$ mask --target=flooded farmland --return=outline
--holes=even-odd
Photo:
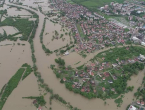
[[[1,74],[0,81],[1,79],[0,88],[2,88],[16,72],[24,63],[29,63],[27,64],[32,65],[31,55],[30,44],[28,42],[16,41],[18,42],[6,41],[2,41],[4,42],[0,42],[0,72]],[[18,44],[16,43],[25,44],[24,46],[20,45],[16,45]]]
[[[18,10],[17,8],[8,8],[7,11],[8,16],[13,16],[17,17],[18,16],[23,16],[21,15],[26,16],[28,15],[31,16],[32,14],[27,11],[22,9]]]
[[[70,39],[69,35],[65,35],[65,32],[63,32],[62,26],[58,24],[53,24],[55,23],[50,22],[50,20],[46,20],[45,31],[44,32],[43,39],[44,45],[52,51],[53,51],[60,48],[61,47],[65,46],[70,43]],[[56,31],[60,34],[57,36],[55,36],[55,31]],[[63,38],[60,38],[61,34],[63,34]],[[68,32],[66,29],[65,31],[68,33]],[[53,38],[54,37],[56,38]],[[63,40],[64,39],[66,40]]]
[[[104,106],[104,101],[100,99],[92,99],[90,100],[85,98],[66,89],[64,85],[61,84],[59,79],[57,79],[50,67],[51,64],[55,64],[55,59],[58,58],[54,53],[48,56],[43,51],[39,36],[41,32],[43,25],[43,23],[45,16],[38,11],[34,11],[39,15],[39,23],[34,40],[34,44],[35,54],[37,60],[36,64],[38,68],[38,72],[40,72],[45,83],[49,85],[50,88],[52,88],[54,93],[58,94],[62,97],[68,102],[74,106],[79,108],[82,110],[125,110],[127,106],[131,102],[132,102],[134,92],[135,92],[140,85],[141,82],[144,75],[144,72],[140,72],[139,75],[131,77],[131,81],[128,81],[128,85],[130,86],[134,85],[134,91],[132,92],[127,93],[123,99],[124,102],[120,108],[117,108],[117,107],[113,100],[108,99],[106,100],[107,104],[105,105]],[[28,42],[16,41],[18,42],[4,41],[0,43],[0,72],[1,74],[0,81],[1,79],[0,88],[2,88],[2,86],[8,82],[8,81],[16,72],[21,66],[22,64],[27,63],[31,65],[32,66],[31,52],[30,48],[30,44]],[[22,99],[22,97],[29,96],[38,96],[39,94],[38,86],[36,78],[32,72],[24,81],[20,82],[20,83],[16,89],[12,92],[4,106],[3,110],[36,110],[36,109],[32,104],[32,100],[24,99]],[[43,39],[43,41],[47,48],[51,49],[49,50],[54,50],[66,45],[66,44],[70,42],[69,37],[64,35],[65,41],[62,41],[62,39],[54,39],[52,42],[52,37],[54,33],[55,29],[56,30],[60,33],[66,34],[64,32],[60,31],[62,27],[58,24],[54,24],[48,20],[47,19]],[[98,51],[97,52],[93,54],[89,54],[86,58],[86,59],[83,58],[78,54],[74,52],[67,56],[61,57],[66,60],[66,65],[70,65],[74,67],[81,65],[85,63],[90,59],[92,58],[98,53],[105,50],[106,49]],[[66,110],[66,108],[58,102],[57,102],[53,100],[51,106],[53,110]],[[50,107],[49,102],[49,95],[45,95],[47,96],[45,97],[47,102],[46,106],[49,108]],[[29,4],[29,1],[25,1],[27,5],[31,5],[31,1]],[[77,65],[73,65],[78,62],[81,61],[82,62]],[[19,45],[16,43],[25,44],[25,46]],[[24,6],[20,6],[31,10],[33,10],[29,8]],[[43,108],[44,110],[47,109]]]
[[[27,78],[20,82],[18,86],[12,93],[8,98],[3,108],[3,110],[34,110],[36,109],[34,105],[33,107],[33,100],[29,99],[24,99],[21,97],[37,96],[39,96],[38,86],[37,81],[34,75],[34,73],[31,73]]]
[[[3,26],[1,27],[0,28],[0,33],[3,34],[4,32],[5,31],[7,35],[11,35],[19,32],[18,29],[14,28],[16,27],[8,26]]]

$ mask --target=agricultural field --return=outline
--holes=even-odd
[[[95,10],[99,7],[100,7],[106,4],[110,4],[109,3],[114,1],[119,3],[123,3],[125,1],[123,0],[71,0],[74,1],[76,3],[80,4],[90,9],[94,9]]]

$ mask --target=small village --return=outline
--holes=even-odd
[[[107,4],[103,7],[98,8],[103,15],[96,12],[91,12],[86,8],[77,4],[71,4],[64,0],[51,0],[51,8],[58,10],[63,14],[60,19],[60,23],[71,30],[73,36],[75,41],[74,51],[81,55],[85,58],[88,53],[92,53],[103,48],[108,47],[119,45],[127,45],[133,43],[145,46],[145,9],[144,2],[135,1],[131,2],[126,1],[122,4],[114,2]],[[127,86],[126,82],[129,80],[130,76],[134,74],[138,74],[138,71],[142,70],[145,59],[145,53],[140,53],[136,54],[130,57],[126,56],[128,58],[121,58],[121,54],[119,57],[113,56],[115,57],[114,61],[106,60],[106,53],[103,53],[100,57],[96,56],[92,59],[86,63],[80,66],[75,69],[70,66],[55,68],[54,64],[51,68],[56,75],[56,77],[61,79],[59,83],[65,83],[66,88],[75,93],[78,93],[90,99],[93,98],[99,98],[103,99],[112,98],[116,98],[122,93],[126,93],[133,90],[133,86]],[[128,110],[144,110],[144,100],[138,100],[128,106]],[[130,47],[125,47],[126,51],[130,51]],[[68,55],[69,53],[68,51],[63,55]],[[124,82],[122,85],[119,83]],[[112,51],[111,49],[108,53]]]
[[[63,0],[51,0],[51,8],[56,9],[63,13],[64,14],[61,18],[61,24],[66,26],[67,27],[72,31],[74,39],[75,39],[76,46],[74,47],[74,51],[79,53],[83,51],[83,52],[90,53],[105,47],[119,45],[129,44],[132,42],[138,43],[142,45],[145,45],[144,41],[145,41],[143,32],[140,32],[140,28],[135,28],[131,28],[117,22],[110,20],[105,19],[104,17],[95,12],[91,12],[86,8],[82,6],[75,4],[70,4]],[[114,6],[114,10],[118,10],[115,8],[123,7],[123,5],[116,3],[110,2],[111,6]],[[100,8],[105,11],[110,10],[110,9],[108,5],[105,5],[104,8]],[[139,27],[143,26],[143,23],[138,23],[139,25]],[[125,5],[128,7],[132,6],[132,5],[128,3],[130,5]],[[128,16],[129,19],[134,17],[132,17],[132,16]],[[124,8],[120,8],[126,10],[125,6]],[[130,12],[132,11],[134,10],[130,10]],[[140,22],[144,19],[138,21],[140,21]],[[133,27],[135,25],[131,26]]]
[[[124,85],[120,85],[120,83],[124,80],[124,83],[126,83],[126,80],[123,79],[126,78],[128,79],[133,73],[136,74],[138,74],[134,72],[134,69],[137,73],[136,69],[139,70],[143,69],[144,68],[143,64],[145,60],[145,56],[141,54],[137,56],[134,56],[128,59],[127,57],[126,60],[120,60],[125,58],[125,56],[122,57],[124,58],[114,57],[117,58],[112,60],[112,62],[109,58],[107,62],[107,60],[106,55],[108,51],[106,51],[96,56],[87,63],[78,67],[75,69],[69,66],[64,67],[56,68],[53,66],[52,68],[54,72],[56,75],[56,77],[61,79],[60,83],[65,83],[67,89],[71,90],[69,91],[74,91],[75,93],[79,93],[84,96],[90,99],[91,98],[96,98],[94,97],[103,98],[109,98],[114,96],[118,96],[121,93],[130,91],[134,88],[132,87],[127,87]],[[117,51],[123,51],[122,52],[122,53],[126,51],[133,51],[131,50],[135,48],[129,47],[124,47]],[[131,73],[130,69],[126,69],[128,68],[132,68],[132,66],[135,66],[133,71]],[[111,56],[111,53],[116,51],[115,49],[109,51]],[[128,52],[127,55],[128,57]],[[123,88],[121,87],[124,86]]]

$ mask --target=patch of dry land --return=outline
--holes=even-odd
[[[1,73],[0,79],[1,83],[0,84],[0,88],[2,88],[16,72],[24,63],[26,63],[32,66],[31,52],[30,48],[30,44],[28,42],[16,41],[18,42],[8,41],[2,41],[4,42],[0,42],[0,75]],[[20,45],[17,44],[20,43]],[[24,44],[26,45],[21,45]]]

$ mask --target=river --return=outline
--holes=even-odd
[[[39,16],[39,22],[38,26],[34,40],[34,44],[35,54],[37,60],[36,64],[38,68],[39,73],[40,72],[45,83],[49,85],[49,87],[53,89],[54,93],[58,94],[62,97],[68,102],[69,102],[74,106],[79,108],[83,110],[125,110],[128,104],[130,104],[131,101],[132,103],[133,94],[140,85],[140,82],[143,77],[143,72],[139,73],[141,74],[137,76],[132,76],[131,81],[128,81],[128,85],[134,85],[135,87],[133,92],[128,92],[130,93],[125,94],[125,98],[123,98],[123,102],[124,101],[121,107],[119,108],[117,108],[116,103],[115,105],[114,100],[107,99],[106,101],[107,103],[108,104],[104,105],[104,101],[100,99],[92,99],[90,100],[85,98],[78,94],[75,94],[66,89],[64,85],[62,85],[56,77],[52,70],[49,68],[48,68],[51,64],[55,64],[54,59],[58,57],[54,54],[49,55],[51,56],[46,56],[46,55],[42,49],[39,36],[41,32],[43,25],[43,23],[45,16],[38,11],[33,10],[30,8],[23,6],[19,6],[33,11],[37,13]],[[69,56],[63,57],[65,59],[66,63],[66,65],[73,65],[79,61],[81,61],[80,65],[86,62],[96,54],[100,52],[108,49],[107,47],[106,49],[98,51],[93,54],[88,55],[86,59],[84,59],[77,54],[75,53],[70,54]],[[55,109],[51,108],[54,110],[63,110],[63,108],[56,108],[55,106]],[[7,2],[9,1],[6,1],[6,4],[12,4]]]

